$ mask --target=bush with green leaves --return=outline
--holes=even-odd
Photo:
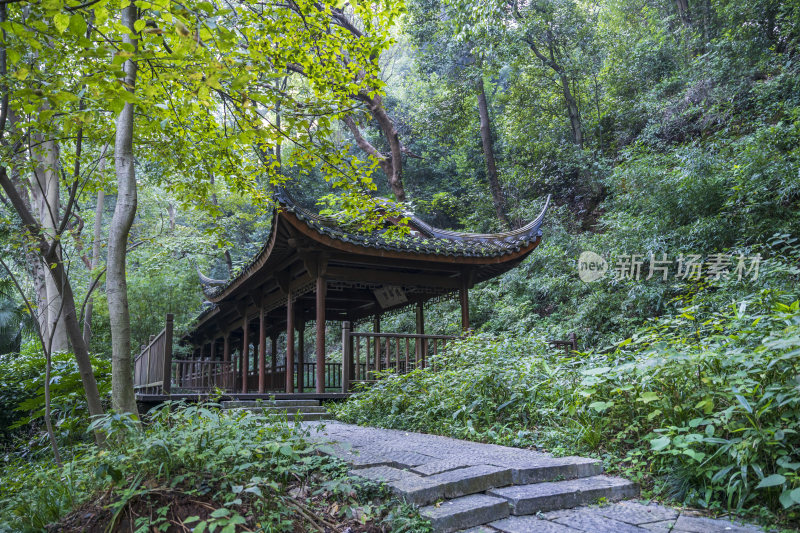
[[[143,424],[127,415],[109,414],[94,420],[90,429],[104,432],[107,441],[102,449],[88,443],[69,450],[72,457],[60,468],[50,462],[17,462],[6,466],[0,485],[0,531],[39,531],[60,520],[57,530],[72,530],[73,521],[94,513],[101,518],[100,525],[108,530],[163,531],[182,523],[198,532],[231,532],[243,529],[268,532],[295,531],[299,523],[306,530],[322,530],[327,520],[385,523],[395,531],[422,532],[430,529],[413,508],[392,500],[385,489],[348,477],[345,463],[322,453],[325,444],[314,444],[308,439],[311,429],[288,421],[286,416],[241,410],[220,410],[216,404],[183,405],[169,402],[149,413]]]
[[[23,344],[21,352],[0,355],[0,443],[8,441],[26,429],[33,433],[39,445],[47,446],[42,421],[44,414],[44,386],[46,359],[37,342]],[[78,367],[72,353],[58,353],[53,355],[52,362],[50,390],[51,394],[51,416],[60,441],[66,443],[83,439],[89,422],[88,410]],[[107,360],[92,356],[91,360],[101,397],[108,398],[111,388],[111,363]]]
[[[478,336],[454,344],[436,359],[437,371],[417,370],[405,376],[388,376],[335,409],[338,418],[348,422],[427,432],[510,445],[542,447],[561,454],[583,453],[603,456],[612,471],[621,471],[661,494],[693,505],[741,511],[756,506],[766,507],[790,520],[800,518],[800,303],[778,292],[766,290],[720,307],[715,293],[719,287],[703,285],[681,299],[678,311],[648,324],[610,351],[567,355],[551,349],[535,335],[513,339]]]

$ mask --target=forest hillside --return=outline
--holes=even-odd
[[[138,421],[131,360],[173,313],[178,340],[208,305],[198,275],[223,281],[235,277],[263,247],[270,231],[276,191],[286,188],[303,206],[369,229],[411,214],[438,228],[477,233],[509,232],[535,218],[550,197],[539,245],[520,266],[470,290],[471,336],[439,355],[437,369],[390,376],[329,408],[342,421],[602,458],[608,470],[636,480],[648,498],[744,516],[786,529],[800,525],[800,2],[769,0],[534,0],[416,0],[376,2],[48,1],[0,1],[0,152],[0,261],[0,508],[0,531],[41,530],[91,501],[112,526],[124,515],[136,526],[150,527],[136,499],[146,493],[163,507],[202,483],[203,528],[242,532],[262,516],[265,531],[287,531],[334,502],[344,524],[424,532],[415,511],[373,486],[353,486],[342,465],[316,455],[302,431],[282,421],[249,416],[234,422],[211,407],[162,408]],[[444,298],[426,306],[427,333],[461,334],[458,302]],[[414,309],[384,318],[384,331],[414,332]],[[225,466],[253,453],[264,461],[245,464],[230,478]],[[329,324],[329,351],[337,352],[341,329]],[[549,342],[577,338],[577,350],[565,351]],[[315,497],[295,505],[298,486]],[[175,342],[176,357],[187,355],[190,348]],[[247,453],[230,448],[246,436]],[[209,442],[205,452],[186,443]]]

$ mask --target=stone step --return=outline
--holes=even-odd
[[[506,499],[489,496],[484,494],[473,494],[442,502],[437,505],[430,505],[420,509],[420,515],[430,521],[434,531],[438,533],[449,533],[494,521],[500,520],[509,516],[509,507]]]
[[[512,480],[514,485],[521,485],[552,481],[558,481],[596,476],[604,473],[601,460],[571,456],[571,457],[526,459],[496,460],[490,464],[512,468]]]
[[[325,408],[320,406],[301,406],[291,407],[269,406],[261,406],[259,407],[237,407],[227,409],[232,411],[243,410],[259,413],[267,413],[284,412],[290,415],[292,415],[298,412],[303,413],[325,413],[327,412]]]
[[[412,472],[387,466],[380,466],[350,471],[352,475],[363,477],[378,482],[384,482],[391,488],[393,492],[407,501],[419,506],[428,505],[440,499],[452,499],[467,495],[486,491],[495,487],[502,487],[508,485],[512,482],[511,469],[487,465],[473,465],[428,476],[422,476]]]
[[[322,407],[316,407],[311,406],[307,407],[285,408],[265,408],[243,407],[226,409],[229,411],[247,411],[267,415],[285,415],[290,423],[298,416],[301,422],[306,422],[330,420],[334,417]]]
[[[319,400],[232,400],[221,402],[222,408],[255,407],[261,406],[266,407],[288,407],[311,406],[319,406],[320,404]]]
[[[326,412],[322,413],[305,413],[300,416],[300,422],[305,422],[331,420],[333,419],[332,415]],[[290,416],[288,420],[293,423],[294,417]]]
[[[566,509],[596,502],[601,499],[608,501],[616,501],[634,497],[638,495],[638,487],[625,479],[607,476],[595,476],[563,481],[547,482],[498,488],[488,491],[489,495],[506,499],[511,507],[511,515],[528,515],[553,510]]]

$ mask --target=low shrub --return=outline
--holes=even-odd
[[[709,287],[682,298],[682,307],[670,315],[657,319],[607,353],[584,353],[568,356],[555,351],[534,337],[496,339],[479,335],[453,345],[436,359],[437,371],[417,370],[405,376],[389,376],[334,409],[338,418],[348,422],[427,432],[510,445],[542,447],[561,454],[586,453],[605,457],[611,471],[623,471],[661,494],[693,505],[741,511],[762,506],[790,521],[800,518],[800,325],[800,305],[769,289],[715,311],[716,302]]]
[[[16,437],[26,436],[28,443],[22,450],[26,453],[47,446],[47,437],[43,429],[45,357],[36,341],[23,344],[20,353],[0,354],[0,446],[10,447]],[[51,386],[51,414],[54,426],[58,428],[57,434],[63,446],[84,439],[89,421],[88,409],[78,367],[73,354],[69,353],[57,353],[52,356]],[[111,361],[92,356],[91,360],[101,397],[106,400],[110,395],[111,385]]]
[[[345,464],[320,452],[324,449],[308,440],[310,430],[288,422],[285,416],[221,410],[212,404],[187,406],[169,403],[151,412],[143,425],[127,415],[110,414],[95,420],[90,427],[105,432],[108,444],[102,449],[86,444],[72,450],[73,458],[61,468],[46,462],[8,464],[0,484],[0,531],[53,531],[118,530],[143,532],[191,529],[196,532],[268,531],[320,531],[348,526],[353,531],[427,531],[429,527],[412,508],[391,500],[382,488],[348,477]]]

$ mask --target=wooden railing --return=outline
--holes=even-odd
[[[340,389],[342,386],[342,368],[340,363],[325,363],[325,389]],[[303,386],[302,390],[308,390],[313,391],[316,387],[316,362],[307,362],[303,364]],[[297,391],[301,391],[301,387],[297,387]],[[300,375],[297,378],[299,386]]]
[[[343,349],[341,386],[343,392],[348,392],[353,383],[375,381],[377,372],[389,370],[402,374],[409,372],[416,368],[426,368],[429,356],[438,354],[448,342],[461,338],[457,336],[418,334],[358,332],[352,331],[350,322],[343,322]]]
[[[194,391],[204,391],[216,389],[229,390],[236,386],[234,372],[230,362],[206,360],[177,360],[172,362],[173,387],[177,389],[188,389]]]
[[[151,336],[148,345],[142,346],[139,355],[134,358],[134,388],[136,392],[145,393],[155,393],[170,394],[172,360],[173,314],[167,314],[165,327],[157,336]]]

